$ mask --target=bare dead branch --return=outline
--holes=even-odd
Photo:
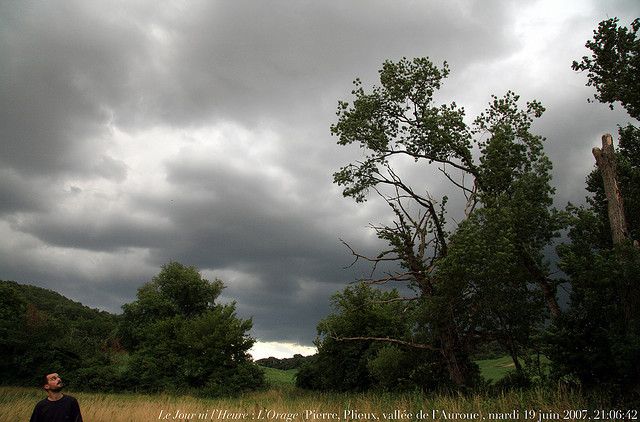
[[[417,297],[413,297],[415,298],[396,298],[383,301],[371,301],[357,307],[351,310],[351,312],[358,310],[370,305],[375,304],[384,304],[396,302],[401,301],[412,301],[420,299]],[[405,310],[402,312],[406,312],[406,308]]]
[[[389,338],[365,337],[351,337],[347,338],[343,337],[331,337],[337,341],[373,341],[388,342],[402,345],[414,348],[428,350],[436,352],[441,352],[441,350],[432,346],[426,344],[416,343],[395,339]]]
[[[380,278],[372,278],[374,277],[366,278],[361,278],[351,283],[352,284],[358,283],[360,282],[371,285],[383,285],[389,282],[395,281],[402,282],[408,282],[414,280],[410,273],[397,273],[395,274],[387,273],[388,277]]]
[[[472,189],[467,188],[464,184],[461,184],[453,179],[444,169],[439,167],[438,170],[452,183],[457,187],[461,189],[465,194],[470,193],[468,194],[472,193]]]

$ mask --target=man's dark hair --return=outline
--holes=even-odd
[[[47,385],[49,380],[48,379],[48,375],[49,375],[55,372],[49,372],[41,377],[40,380],[41,380],[40,387],[44,387],[44,385]]]

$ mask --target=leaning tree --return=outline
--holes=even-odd
[[[440,69],[427,58],[405,59],[396,62],[386,61],[380,71],[380,84],[367,93],[361,81],[356,79],[352,103],[339,101],[336,124],[330,127],[340,145],[359,145],[363,150],[362,159],[343,167],[334,174],[334,182],[343,187],[343,194],[360,202],[367,200],[371,191],[379,195],[392,209],[393,221],[388,224],[372,225],[377,234],[389,247],[376,256],[364,256],[348,245],[355,258],[370,261],[374,268],[388,264],[386,271],[373,271],[371,277],[362,280],[371,283],[403,282],[412,293],[403,298],[415,319],[412,335],[406,338],[367,338],[366,341],[386,341],[437,352],[448,370],[450,381],[457,386],[471,383],[474,371],[469,355],[480,341],[501,340],[515,360],[529,340],[532,326],[544,317],[545,309],[555,317],[561,313],[556,298],[556,286],[542,252],[553,240],[561,223],[560,215],[552,209],[551,164],[543,151],[543,139],[529,132],[533,119],[541,116],[544,109],[538,101],[529,102],[522,110],[517,95],[509,91],[503,98],[493,97],[487,109],[470,125],[466,124],[464,110],[455,104],[436,105],[434,97],[450,70],[446,61]],[[460,224],[451,223],[446,220],[448,196],[437,199],[430,192],[439,181],[434,180],[433,172],[416,177],[415,173],[424,169],[436,169],[450,185]],[[340,340],[365,341],[358,336]]]

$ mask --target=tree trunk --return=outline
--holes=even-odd
[[[550,281],[534,260],[525,250],[521,244],[517,244],[516,249],[525,267],[531,274],[535,283],[539,286],[542,292],[544,300],[546,301],[553,318],[559,317],[562,313],[556,297],[556,292],[550,284]]]
[[[445,311],[447,316],[438,327],[438,334],[441,344],[441,348],[440,352],[445,360],[449,374],[450,381],[458,387],[468,385],[470,380],[470,364],[468,352],[463,344],[459,340],[454,319],[450,311]]]
[[[598,148],[593,148],[592,152],[596,160],[597,165],[602,175],[608,208],[608,214],[614,247],[630,237],[627,226],[622,197],[620,191],[617,178],[617,158],[614,151],[612,135],[608,134],[602,136],[602,149]],[[635,314],[638,311],[632,299],[638,295],[633,293],[638,287],[637,283],[634,284],[627,278],[625,285],[618,288],[625,322],[625,328],[628,333],[637,333],[637,327],[634,326]],[[640,362],[635,362],[635,368],[636,374],[640,373]],[[625,258],[619,255],[618,259],[621,266],[625,265]]]
[[[524,373],[522,366],[519,361],[516,343],[506,324],[502,318],[499,315],[498,318],[502,330],[505,334],[507,342],[507,346],[518,375],[523,375]]]
[[[468,380],[468,374],[469,370],[466,362],[461,362],[456,349],[455,338],[451,334],[453,333],[441,333],[440,338],[441,338],[442,348],[441,352],[446,362],[450,380],[458,387],[466,385]]]
[[[608,205],[608,212],[611,229],[613,244],[615,245],[620,243],[629,236],[623,205],[623,201],[621,196],[617,179],[617,161],[613,145],[613,140],[611,134],[605,134],[602,138],[602,149],[595,147],[592,151],[599,169],[603,178],[605,193]]]

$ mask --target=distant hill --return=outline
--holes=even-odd
[[[0,373],[4,374],[1,383],[11,385],[34,385],[34,380],[44,373],[57,372],[64,373],[71,387],[86,386],[88,382],[103,381],[108,367],[114,356],[124,353],[119,344],[116,334],[120,316],[88,307],[67,298],[51,290],[15,282],[0,280]]]
[[[74,301],[54,291],[35,286],[22,284],[12,281],[6,281],[0,280],[0,285],[10,288],[15,288],[20,296],[26,303],[28,307],[36,309],[41,312],[44,312],[51,317],[61,320],[73,321],[77,323],[82,321],[95,324],[86,324],[86,327],[104,325],[108,326],[110,330],[114,328],[118,321],[119,316],[108,312],[86,306],[79,302]]]

